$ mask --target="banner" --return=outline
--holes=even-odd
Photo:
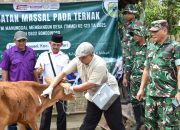
[[[2,60],[2,54],[5,49],[9,48],[14,45],[13,41],[14,33],[19,30],[22,30],[26,32],[28,36],[28,41],[27,45],[34,49],[36,52],[36,56],[38,57],[40,53],[44,51],[49,49],[49,43],[51,36],[54,32],[62,34],[64,39],[63,44],[62,51],[70,56],[70,59],[73,59],[75,50],[79,44],[86,41],[91,43],[94,45],[96,54],[104,58],[107,62],[110,72],[113,72],[116,65],[116,61],[121,57],[121,50],[120,41],[118,33],[117,21],[118,11],[118,1],[114,0],[106,0],[104,1],[83,2],[73,3],[24,3],[4,4],[0,4],[0,61]]]

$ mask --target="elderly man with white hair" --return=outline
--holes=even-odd
[[[120,96],[119,96],[107,110],[102,110],[92,102],[92,98],[102,84],[107,82],[107,83],[111,85],[114,92],[118,95],[121,95],[120,94],[117,82],[114,76],[113,76],[108,72],[105,61],[100,57],[99,56],[94,54],[94,48],[92,44],[88,42],[82,42],[77,48],[75,53],[76,57],[66,66],[60,74],[56,76],[55,80],[50,85],[42,94],[43,95],[49,95],[49,99],[51,96],[53,89],[66,75],[71,73],[75,71],[77,71],[82,81],[82,84],[74,86],[70,86],[65,89],[67,89],[72,92],[75,91],[75,92],[79,92],[88,91],[85,95],[86,99],[88,100],[87,104],[86,115],[84,119],[83,123],[80,128],[80,130],[95,130],[95,129],[99,122],[102,114],[103,113],[109,126],[111,130],[125,130],[124,126],[122,122],[122,116],[121,107]]]

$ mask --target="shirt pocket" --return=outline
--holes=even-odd
[[[49,58],[47,58],[43,60],[43,64],[44,70],[48,70],[48,68],[52,68],[51,65]]]
[[[43,61],[43,63],[47,65],[48,64],[50,64],[50,62],[49,58],[44,58]]]
[[[62,60],[58,60],[60,61],[56,61],[56,70],[58,73],[62,71],[63,69],[67,64],[67,63]]]
[[[162,67],[170,67],[172,64],[173,58],[171,53],[162,53],[162,54],[158,56],[157,64]]]
[[[11,68],[12,69],[20,67],[22,63],[22,61],[18,59],[16,59],[12,61]]]

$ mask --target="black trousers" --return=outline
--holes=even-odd
[[[66,108],[66,101],[61,101],[61,100],[57,102],[56,103],[57,114],[57,123],[56,121],[57,126],[57,130],[66,130],[66,112],[65,114]],[[41,118],[40,129],[38,130],[50,130],[51,122],[51,118],[53,107],[54,106],[52,106],[48,108],[43,111]]]
[[[120,98],[121,97],[117,98],[113,104],[111,105],[109,109],[105,111],[101,110],[93,103],[89,101],[87,103],[87,108],[85,117],[83,123],[80,128],[80,130],[95,130],[95,129],[99,122],[101,118],[103,112],[105,117],[105,118],[107,122],[107,123],[111,130],[125,130],[125,129],[122,119],[122,112]]]

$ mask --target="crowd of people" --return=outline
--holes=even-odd
[[[138,12],[133,4],[129,4],[124,9],[123,14],[126,21],[124,28],[122,43],[123,59],[123,70],[122,82],[123,86],[118,86],[118,83],[114,76],[109,72],[105,61],[99,56],[95,54],[93,45],[89,42],[82,42],[77,48],[75,52],[75,58],[70,61],[68,55],[62,52],[60,49],[63,44],[63,36],[60,34],[54,33],[49,41],[50,49],[40,54],[36,61],[35,52],[31,48],[26,45],[28,39],[26,33],[22,31],[17,31],[14,36],[15,45],[12,47],[4,51],[2,61],[0,65],[2,69],[2,81],[17,81],[24,80],[33,81],[45,84],[44,77],[50,77],[54,79],[47,89],[43,91],[42,96],[48,96],[51,100],[51,95],[55,86],[70,73],[77,72],[83,83],[72,86],[66,86],[65,89],[72,93],[77,92],[86,92],[85,97],[87,100],[86,114],[79,130],[95,130],[103,113],[108,125],[111,130],[125,130],[122,118],[122,111],[119,87],[129,87],[130,89],[129,93],[136,123],[131,130],[139,130],[144,123],[146,130],[159,130],[163,127],[164,130],[179,130],[180,113],[178,110],[178,106],[174,105],[175,100],[180,103],[180,44],[171,40],[168,36],[168,24],[166,20],[157,20],[152,22],[149,30],[150,32],[150,41],[147,37],[147,30],[143,25],[143,23],[137,20],[135,16]],[[107,110],[102,110],[92,102],[92,98],[101,86],[103,83],[108,83],[116,94],[119,95],[118,97]],[[66,130],[66,102],[61,100],[56,102],[57,114],[57,130]],[[40,130],[50,130],[51,117],[53,106],[51,106],[42,113],[41,119]],[[7,130],[17,130],[16,124],[10,124]],[[38,76],[43,75],[43,81],[40,82]],[[28,125],[26,129],[30,129]]]

